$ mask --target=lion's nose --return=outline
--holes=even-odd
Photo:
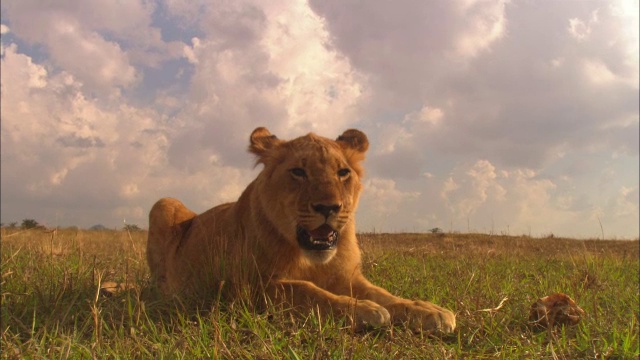
[[[314,211],[321,214],[327,219],[330,215],[335,214],[339,212],[342,206],[341,204],[334,204],[330,205],[322,204],[313,204],[312,207]]]

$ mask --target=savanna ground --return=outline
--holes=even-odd
[[[425,299],[451,309],[457,314],[458,329],[450,336],[411,332],[400,326],[355,333],[344,319],[320,318],[316,313],[301,318],[282,308],[255,313],[241,301],[216,301],[198,310],[179,302],[160,299],[150,288],[145,257],[146,232],[61,230],[54,233],[34,230],[20,233],[2,231],[1,354],[2,359],[81,358],[149,358],[308,359],[449,359],[462,358],[553,359],[637,359],[639,355],[639,241],[608,241],[496,236],[477,234],[360,234],[364,273],[374,282],[403,297]],[[568,293],[587,313],[577,326],[541,331],[530,328],[528,320],[529,307],[539,298],[555,292]],[[132,289],[107,296],[98,290],[105,281],[119,282]]]

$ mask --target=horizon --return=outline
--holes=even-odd
[[[440,237],[449,235],[462,236],[477,236],[479,235],[491,237],[508,237],[538,239],[563,239],[585,241],[640,241],[640,237],[631,238],[619,237],[609,237],[605,234],[597,237],[580,237],[560,236],[552,233],[540,234],[512,234],[506,233],[484,232],[472,230],[468,231],[449,230],[438,228],[435,228],[424,231],[377,231],[374,229],[367,231],[356,231],[356,235],[411,235],[415,234],[422,235],[430,235]],[[18,222],[2,223],[0,226],[1,230],[10,229],[20,230],[19,233],[30,230],[42,230],[49,233],[53,230],[71,231],[75,230],[86,231],[139,231],[148,232],[148,227],[141,227],[136,224],[126,224],[120,227],[109,227],[98,223],[88,227],[82,227],[74,225],[48,227],[38,222],[34,219],[22,219],[25,220],[35,220],[38,225],[26,228]]]

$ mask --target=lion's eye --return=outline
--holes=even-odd
[[[306,178],[307,175],[306,174],[305,170],[301,168],[294,168],[289,170],[292,175],[296,177],[302,178]]]
[[[338,170],[338,173],[337,173],[340,178],[345,178],[350,175],[351,171],[351,170],[347,168],[345,168]]]

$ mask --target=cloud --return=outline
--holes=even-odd
[[[425,231],[432,228],[520,233],[600,236],[600,220],[607,234],[637,237],[638,132],[638,1],[544,2],[453,0],[384,2],[328,1],[131,1],[123,3],[109,1],[49,3],[25,0],[2,3],[2,198],[3,222],[29,217],[50,224],[121,226],[122,221],[146,225],[146,210],[161,196],[178,197],[197,212],[236,198],[258,171],[246,149],[250,131],[263,125],[285,140],[313,131],[333,139],[348,128],[359,128],[368,135],[371,145],[366,161],[367,175],[358,221],[361,230]]]
[[[479,160],[474,163],[462,164],[454,167],[450,173],[437,175],[426,173],[417,181],[374,178],[366,182],[358,215],[360,230],[424,232],[436,227],[449,231],[476,232],[499,234],[545,236],[551,233],[561,235],[568,231],[574,236],[586,238],[600,237],[602,223],[608,237],[616,235],[607,229],[627,228],[631,237],[637,230],[637,185],[610,188],[606,186],[600,189],[603,198],[592,198],[587,190],[597,186],[598,178],[587,184],[581,184],[584,180],[578,177],[554,178],[528,168],[508,169],[499,167],[487,160]],[[621,179],[610,179],[602,181],[615,184]]]
[[[359,224],[359,229],[366,231],[387,231],[402,230],[393,223],[392,219],[402,213],[406,202],[419,197],[420,193],[416,192],[404,192],[398,189],[394,180],[379,178],[372,178],[364,182],[364,190],[358,215],[366,218],[369,220]]]
[[[538,168],[556,160],[556,154],[567,148],[584,149],[598,143],[605,147],[618,145],[601,136],[600,128],[623,118],[635,120],[626,127],[632,133],[637,125],[637,57],[627,51],[631,34],[623,39],[627,24],[608,7],[598,2],[538,4],[532,3],[476,2],[430,2],[420,5],[407,1],[393,4],[375,3],[363,8],[355,3],[312,2],[313,9],[325,17],[335,46],[350,59],[355,68],[371,78],[372,98],[366,107],[392,116],[371,115],[374,121],[393,134],[397,122],[426,108],[438,109],[445,114],[438,127],[417,127],[414,122],[402,127],[412,135],[404,145],[415,153],[477,154],[477,158],[487,158],[504,165]],[[487,41],[480,51],[456,51],[458,39],[481,37]],[[590,37],[578,41],[567,29],[579,19],[589,26]],[[633,154],[637,146],[633,141],[622,145]],[[471,44],[484,44],[474,39]],[[544,17],[545,25],[538,23]]]
[[[166,42],[162,40],[160,29],[153,27],[151,23],[155,6],[152,2],[132,1],[121,3],[100,0],[96,2],[73,1],[62,4],[46,4],[33,0],[3,3],[3,11],[10,20],[12,33],[31,44],[44,46],[53,65],[70,73],[89,90],[109,96],[117,95],[121,90],[130,88],[140,82],[143,73],[142,69],[136,69],[135,64],[143,64],[149,66],[157,66],[160,62],[180,55],[181,47],[178,42]]]
[[[496,181],[497,175],[495,171],[495,167],[489,162],[485,160],[479,160],[471,168],[466,171],[465,176],[462,176],[462,180],[465,184],[458,184],[452,175],[445,181],[441,195],[452,212],[459,216],[468,215],[474,212],[490,198],[495,201],[501,202],[505,200],[506,190]],[[501,176],[508,176],[506,173]]]
[[[158,197],[157,191],[164,194],[177,194],[184,186],[199,191],[187,197],[202,210],[204,201],[210,203],[229,199],[230,188],[226,181],[237,177],[238,170],[217,166],[201,168],[201,172],[187,175],[167,166],[167,149],[173,131],[164,124],[162,115],[150,109],[132,107],[117,101],[108,103],[85,97],[84,88],[73,76],[65,72],[51,75],[41,66],[33,63],[32,58],[17,52],[15,44],[6,48],[2,63],[2,187],[12,191],[3,193],[3,210],[20,218],[39,216],[41,221],[49,225],[69,223],[88,226],[95,222],[111,223],[127,209],[148,208]],[[146,223],[145,215],[136,209],[132,222]]]
[[[598,11],[594,10],[591,14],[591,18],[588,20],[586,22],[578,18],[570,18],[569,21],[568,31],[576,40],[581,41],[587,40],[591,33],[591,26],[598,22]]]
[[[301,3],[296,7],[274,7],[267,9],[230,3],[203,13],[201,38],[196,38],[181,52],[193,68],[187,76],[187,91],[181,95],[174,90],[155,92],[156,99],[149,106],[127,100],[122,91],[133,91],[145,65],[131,60],[132,47],[161,46],[153,40],[153,28],[142,31],[148,35],[120,41],[130,29],[113,18],[92,24],[80,9],[59,8],[36,29],[21,28],[27,9],[36,5],[28,2],[10,9],[12,24],[23,39],[47,45],[47,53],[56,65],[53,69],[20,51],[15,42],[3,47],[2,70],[2,143],[3,189],[14,189],[11,195],[3,196],[3,210],[12,209],[13,216],[30,217],[29,210],[39,207],[45,222],[75,222],[85,225],[127,216],[129,222],[146,223],[144,210],[161,196],[177,196],[199,212],[215,204],[236,199],[257,171],[251,169],[252,160],[246,149],[250,132],[257,126],[266,125],[283,138],[301,135],[301,131],[326,131],[330,137],[341,133],[361,92],[348,63],[335,52],[322,46],[327,35],[320,19]],[[238,23],[230,21],[217,27],[206,25],[210,20],[227,16],[243,20]],[[141,20],[147,19],[149,7],[136,13]],[[36,17],[45,10],[34,11]],[[21,168],[20,174],[10,170]]]
[[[193,39],[193,46],[185,49],[185,54],[194,67],[187,103],[176,117],[177,122],[184,125],[169,149],[170,162],[193,168],[188,163],[193,162],[195,166],[213,155],[224,164],[239,164],[246,158],[245,151],[248,135],[256,126],[266,126],[280,137],[288,138],[312,131],[337,137],[356,116],[355,109],[362,93],[357,75],[346,60],[323,44],[329,39],[321,20],[302,3],[286,3],[272,2],[262,7],[255,4],[224,3],[202,12],[195,21],[202,24],[203,37]],[[173,2],[169,8],[182,14],[190,14],[198,4]]]
[[[506,26],[505,7],[510,1],[489,1],[465,0],[459,2],[457,9],[457,17],[469,19],[461,28],[454,43],[457,55],[468,58],[473,58],[481,52],[490,49],[491,45],[498,40],[504,35]]]
[[[469,60],[489,50],[494,43],[503,36],[505,24],[505,1],[435,1],[425,2],[410,0],[391,2],[380,1],[363,4],[357,1],[310,1],[311,7],[325,19],[332,36],[332,44],[348,57],[353,65],[368,76],[374,89],[371,93],[373,108],[377,110],[379,106],[411,106],[429,96],[431,88],[427,83],[435,83],[440,76],[460,67],[465,67]]]

